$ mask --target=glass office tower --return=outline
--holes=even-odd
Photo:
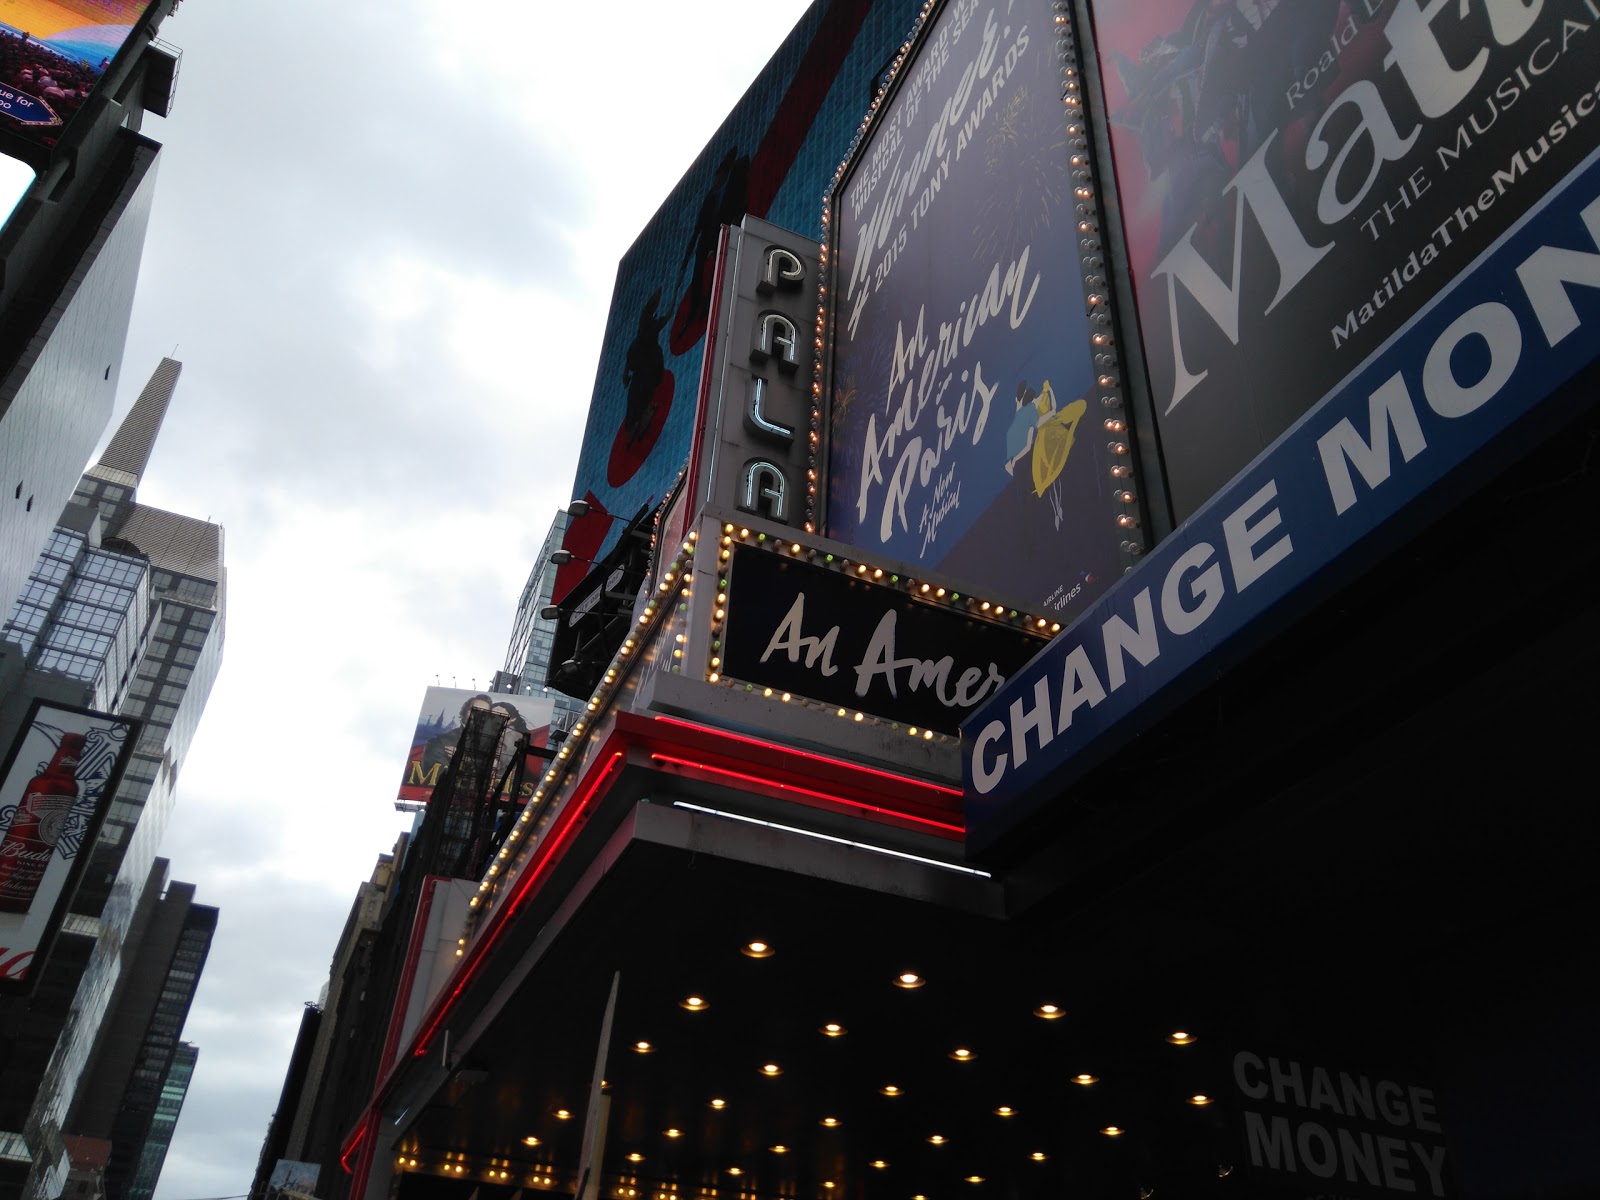
[[[160,364],[100,459],[84,474],[0,634],[8,642],[10,675],[0,683],[8,706],[40,694],[140,718],[145,726],[100,832],[52,956],[46,963],[32,1004],[0,1003],[0,1200],[11,1195],[54,1194],[66,1172],[63,1127],[119,978],[133,951],[123,945],[173,806],[176,780],[221,661],[225,607],[223,532],[218,525],[139,504],[135,496],[181,371],[181,364],[168,358]]]

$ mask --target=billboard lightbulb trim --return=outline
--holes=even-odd
[[[1070,622],[1122,575],[1146,549],[1144,507],[1114,328],[1099,201],[1071,15],[1059,0],[1003,5],[970,0],[929,3],[886,78],[824,200],[824,278],[819,282],[816,337],[823,354],[813,379],[805,528],[862,548],[869,555],[976,581],[1014,603]]]

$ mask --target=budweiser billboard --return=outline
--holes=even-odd
[[[0,771],[0,988],[28,991],[38,976],[34,968],[47,954],[101,822],[134,745],[138,721],[36,700]]]

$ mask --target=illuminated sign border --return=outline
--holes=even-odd
[[[1137,465],[1137,435],[1132,424],[1111,308],[1110,274],[1101,233],[1107,219],[1102,211],[1094,169],[1090,122],[1084,111],[1084,94],[1071,0],[1050,0],[1055,55],[1060,61],[1061,99],[1066,115],[1065,130],[1082,290],[1089,332],[1091,377],[1100,406],[1091,419],[1105,425],[1091,436],[1105,437],[1112,479],[1106,517],[1120,543],[1122,569],[1130,568],[1147,547],[1145,493]],[[812,379],[809,442],[817,461],[808,480],[804,527],[809,532],[826,531],[826,499],[819,499],[819,480],[825,497],[830,467],[827,400],[833,386],[833,310],[841,294],[837,277],[840,239],[839,200],[845,184],[871,148],[876,123],[891,110],[898,89],[909,79],[925,38],[931,34],[950,0],[928,0],[888,69],[844,160],[840,164],[824,196],[822,268],[814,324],[815,343],[819,351]],[[959,565],[942,561],[920,569],[960,574]],[[1014,603],[1038,608],[1041,597],[1013,596]],[[1071,620],[1070,596],[1057,607],[1063,620]],[[887,554],[874,548],[871,552],[882,558]]]

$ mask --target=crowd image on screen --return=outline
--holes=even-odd
[[[14,34],[0,29],[0,83],[45,102],[64,124],[81,106],[108,64],[103,60],[98,68],[86,61],[75,61],[52,50],[24,34]]]

